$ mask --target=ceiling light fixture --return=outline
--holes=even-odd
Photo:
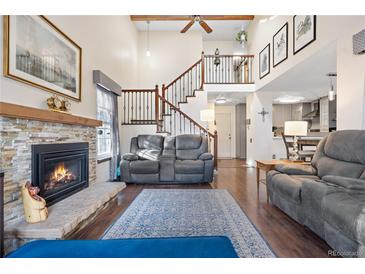
[[[223,104],[227,102],[226,98],[222,97],[218,98],[216,98],[215,102],[218,104]]]
[[[304,100],[305,98],[301,96],[292,96],[286,95],[288,96],[282,96],[275,99],[274,101],[279,103],[286,104],[291,104],[298,103]]]
[[[332,80],[333,77],[337,77],[337,73],[329,73],[327,74],[326,75],[326,76],[330,77],[330,89],[328,93],[328,100],[331,101],[335,100],[336,96],[335,89],[334,91],[334,86]]]
[[[150,32],[149,27],[150,21],[146,21],[147,25],[147,45],[146,52],[146,56],[149,57],[151,56],[150,47]]]

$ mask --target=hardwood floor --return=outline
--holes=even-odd
[[[279,257],[328,257],[327,253],[330,248],[326,243],[312,232],[308,230],[275,207],[266,203],[266,186],[260,183],[260,192],[257,194],[256,181],[256,169],[244,167],[245,162],[242,160],[219,160],[218,165],[218,172],[212,184],[196,185],[142,185],[130,184],[120,194],[117,201],[107,208],[97,216],[93,222],[73,236],[73,238],[82,239],[99,239],[105,231],[124,211],[141,191],[146,188],[202,188],[227,189],[236,200],[240,206]]]

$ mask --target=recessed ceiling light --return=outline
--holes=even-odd
[[[283,96],[276,98],[274,101],[276,102],[285,104],[296,103],[303,101],[305,98],[301,96]]]
[[[222,104],[226,103],[227,99],[226,101],[226,98],[220,97],[222,98],[218,98],[214,101],[218,104]]]

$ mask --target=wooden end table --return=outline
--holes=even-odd
[[[259,188],[260,182],[264,183],[266,186],[267,202],[269,202],[269,196],[267,188],[266,180],[268,172],[275,169],[275,165],[280,164],[293,164],[306,165],[311,163],[309,162],[300,161],[298,162],[294,162],[289,160],[283,159],[285,160],[279,160],[274,159],[270,160],[256,160],[256,172],[257,188],[257,192],[259,195]],[[260,170],[266,171],[266,175],[265,179],[260,179]]]

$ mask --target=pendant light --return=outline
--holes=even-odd
[[[150,21],[146,21],[147,25],[147,45],[146,52],[146,56],[149,57],[151,56],[150,47],[150,31],[149,29]]]
[[[333,83],[332,80],[333,77],[337,77],[337,73],[328,73],[326,76],[330,77],[330,89],[328,93],[328,100],[331,101],[335,100],[336,96]]]

